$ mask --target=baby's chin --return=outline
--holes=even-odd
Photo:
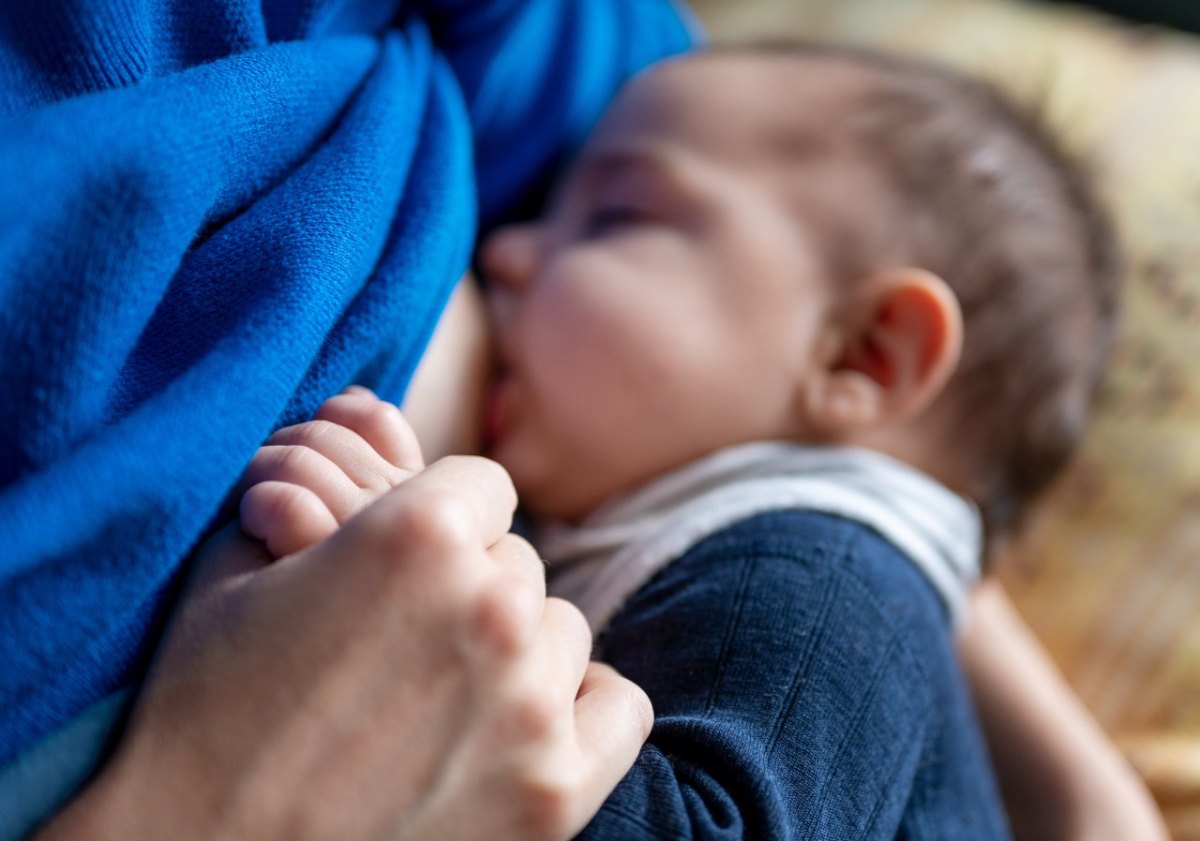
[[[534,522],[539,524],[556,523],[575,525],[584,521],[600,505],[594,504],[567,505],[561,500],[533,491],[522,491],[522,485],[516,485],[522,513]]]
[[[499,449],[485,454],[497,461],[509,472],[517,492],[522,513],[537,524],[559,523],[573,525],[580,524],[607,504],[643,486],[655,477],[642,471],[626,473],[589,468],[578,463],[563,470],[563,460],[554,459],[553,469],[537,470]]]

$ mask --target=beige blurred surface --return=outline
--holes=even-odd
[[[1200,39],[1126,24],[1075,7],[997,0],[693,0],[716,40],[797,36],[863,43],[938,57],[997,82],[1025,101],[1037,101],[1074,149],[1094,160],[1132,257],[1124,326],[1110,383],[1082,459],[1063,483],[1005,580],[1023,614],[1049,647],[1070,681],[1148,781],[1179,841],[1200,841]]]

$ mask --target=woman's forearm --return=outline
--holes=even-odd
[[[991,582],[982,585],[974,598],[972,622],[960,642],[960,653],[977,705],[1016,837],[1025,841],[1076,839],[1085,841],[1167,840],[1162,818],[1144,785],[1065,681],[1051,659],[1018,614],[999,584]]]

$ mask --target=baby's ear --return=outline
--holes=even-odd
[[[942,391],[958,365],[962,343],[962,314],[957,298],[944,280],[922,269],[902,268],[871,277],[857,290],[833,333],[821,374],[814,379],[806,396],[809,419],[825,434],[836,436],[913,418],[925,410]]]

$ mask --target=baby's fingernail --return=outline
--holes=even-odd
[[[351,384],[344,389],[342,393],[345,394],[355,394],[364,395],[372,397],[376,397],[373,391],[363,386],[355,384]]]

